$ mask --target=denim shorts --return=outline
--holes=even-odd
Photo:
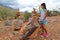
[[[40,18],[39,24],[43,24],[46,25],[47,23],[47,21],[46,20],[42,21]]]

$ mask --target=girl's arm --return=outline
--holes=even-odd
[[[48,12],[48,11],[47,9],[44,17],[43,20],[45,20],[47,16]]]

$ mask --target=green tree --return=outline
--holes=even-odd
[[[31,13],[30,13],[27,11],[25,11],[24,15],[26,21],[27,19],[28,21],[29,17],[31,17]]]

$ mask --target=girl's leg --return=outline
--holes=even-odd
[[[43,23],[43,29],[47,35],[47,33],[46,25],[44,25]]]
[[[41,24],[41,26],[42,32],[41,37],[44,37],[44,31],[43,24]]]
[[[43,35],[47,37],[48,37],[47,29],[46,28],[45,29],[46,25],[42,25],[45,26],[43,28],[46,34]]]
[[[42,34],[44,34],[43,24],[41,24]]]

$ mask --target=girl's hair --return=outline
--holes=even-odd
[[[45,7],[43,8],[46,9],[46,4],[44,3],[43,3],[40,5]]]

